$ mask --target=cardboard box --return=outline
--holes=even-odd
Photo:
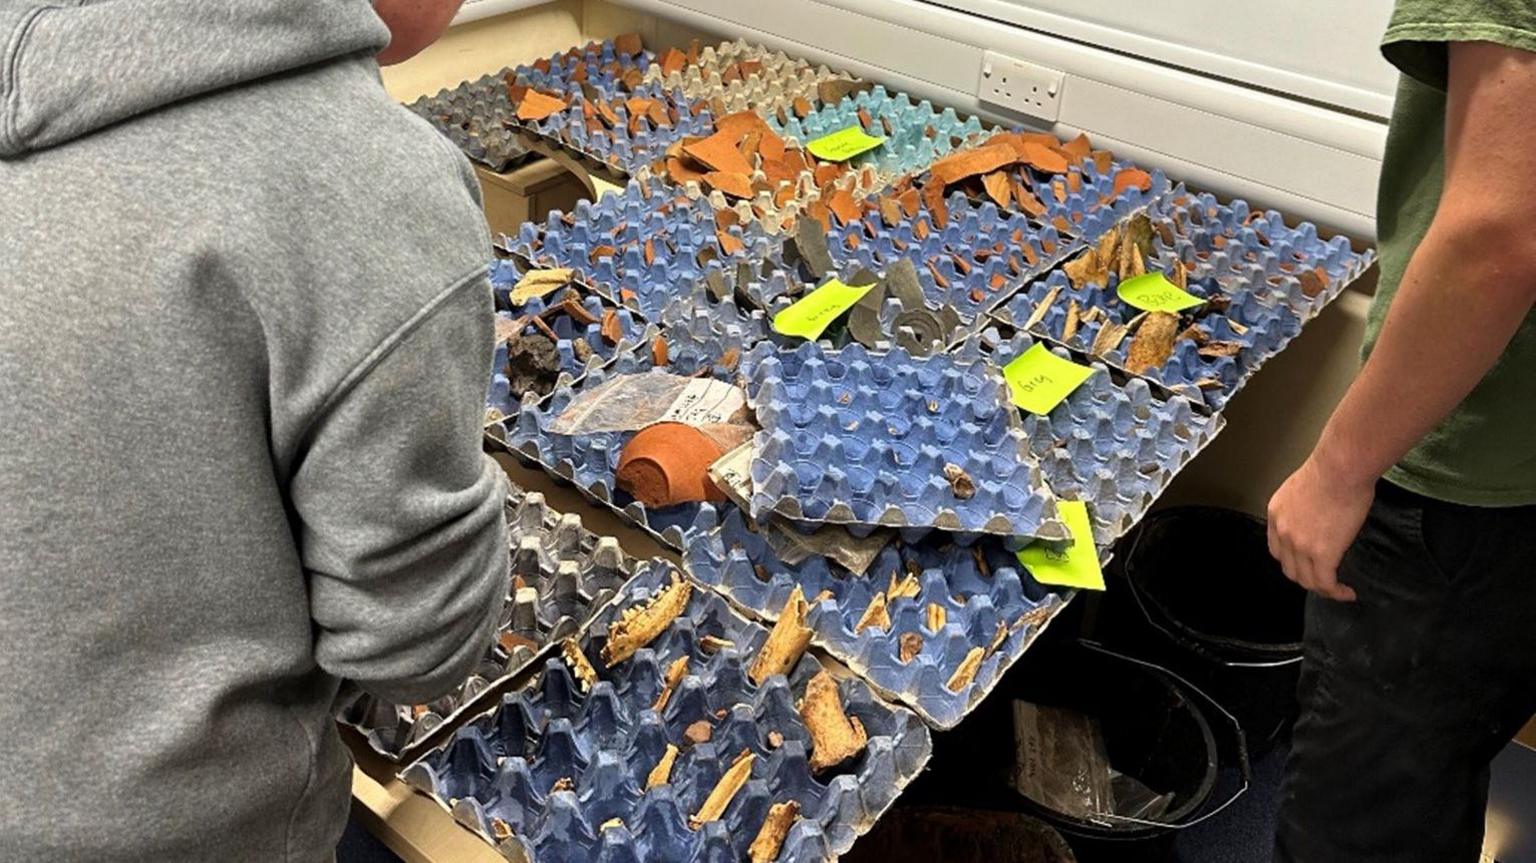
[[[515,234],[522,223],[529,221],[542,221],[553,208],[569,212],[578,200],[589,195],[583,180],[552,159],[538,158],[504,173],[495,173],[479,165],[474,167],[481,184],[485,214],[493,234]]]

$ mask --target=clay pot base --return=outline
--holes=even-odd
[[[715,440],[698,429],[682,423],[662,421],[640,430],[622,449],[616,475],[617,485],[649,508],[660,508],[691,502],[726,500],[724,494],[708,479],[707,468],[725,452]]]

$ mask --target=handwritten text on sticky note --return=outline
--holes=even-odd
[[[807,144],[807,149],[818,158],[830,161],[845,161],[884,144],[887,139],[868,135],[860,125],[853,125],[816,139]]]
[[[1048,414],[1094,373],[1093,369],[1056,356],[1042,343],[1037,343],[1004,366],[1003,372],[1009,386],[1014,404],[1032,413],[1043,415]]]
[[[773,328],[779,333],[814,340],[836,319],[855,305],[874,285],[850,286],[837,279],[832,279],[776,314],[773,320]]]
[[[1141,310],[1176,312],[1203,304],[1204,300],[1178,287],[1159,272],[1153,272],[1120,281],[1117,292],[1120,299]]]
[[[1019,560],[1036,580],[1042,584],[1098,591],[1105,590],[1104,578],[1093,538],[1092,526],[1085,501],[1057,501],[1058,512],[1073,537],[1066,545],[1038,540],[1017,553]]]

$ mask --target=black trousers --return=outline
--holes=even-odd
[[[1304,662],[1300,687],[1301,708],[1282,791],[1275,859],[1280,863],[1475,863],[1480,859],[1491,761],[1536,710],[1536,507],[1487,509],[1437,502],[1381,481],[1368,520],[1341,564],[1340,579],[1355,589],[1359,601],[1341,604],[1311,596],[1307,609]]]

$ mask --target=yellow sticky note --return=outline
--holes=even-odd
[[[594,199],[599,200],[604,196],[610,193],[622,193],[625,189],[621,186],[607,182],[592,174],[590,178],[593,184],[594,190]]]
[[[1147,311],[1160,311],[1175,312],[1203,304],[1204,300],[1185,291],[1170,281],[1161,272],[1153,272],[1123,280],[1119,284],[1117,292],[1120,299],[1137,308]]]
[[[793,304],[776,314],[773,320],[773,328],[779,333],[813,340],[819,337],[830,324],[859,301],[875,285],[859,286],[850,286],[834,278],[806,295]]]
[[[1037,343],[1007,364],[1002,371],[1009,385],[1014,404],[1032,413],[1046,415],[1094,373],[1093,369],[1056,356],[1042,343]]]
[[[1057,501],[1057,508],[1073,539],[1063,548],[1061,543],[1036,541],[1017,553],[1018,559],[1040,584],[1099,591],[1105,590],[1105,583],[1094,542],[1091,522],[1085,501]]]
[[[815,157],[825,160],[842,162],[882,145],[887,139],[868,135],[860,125],[853,125],[809,142],[806,147]]]

